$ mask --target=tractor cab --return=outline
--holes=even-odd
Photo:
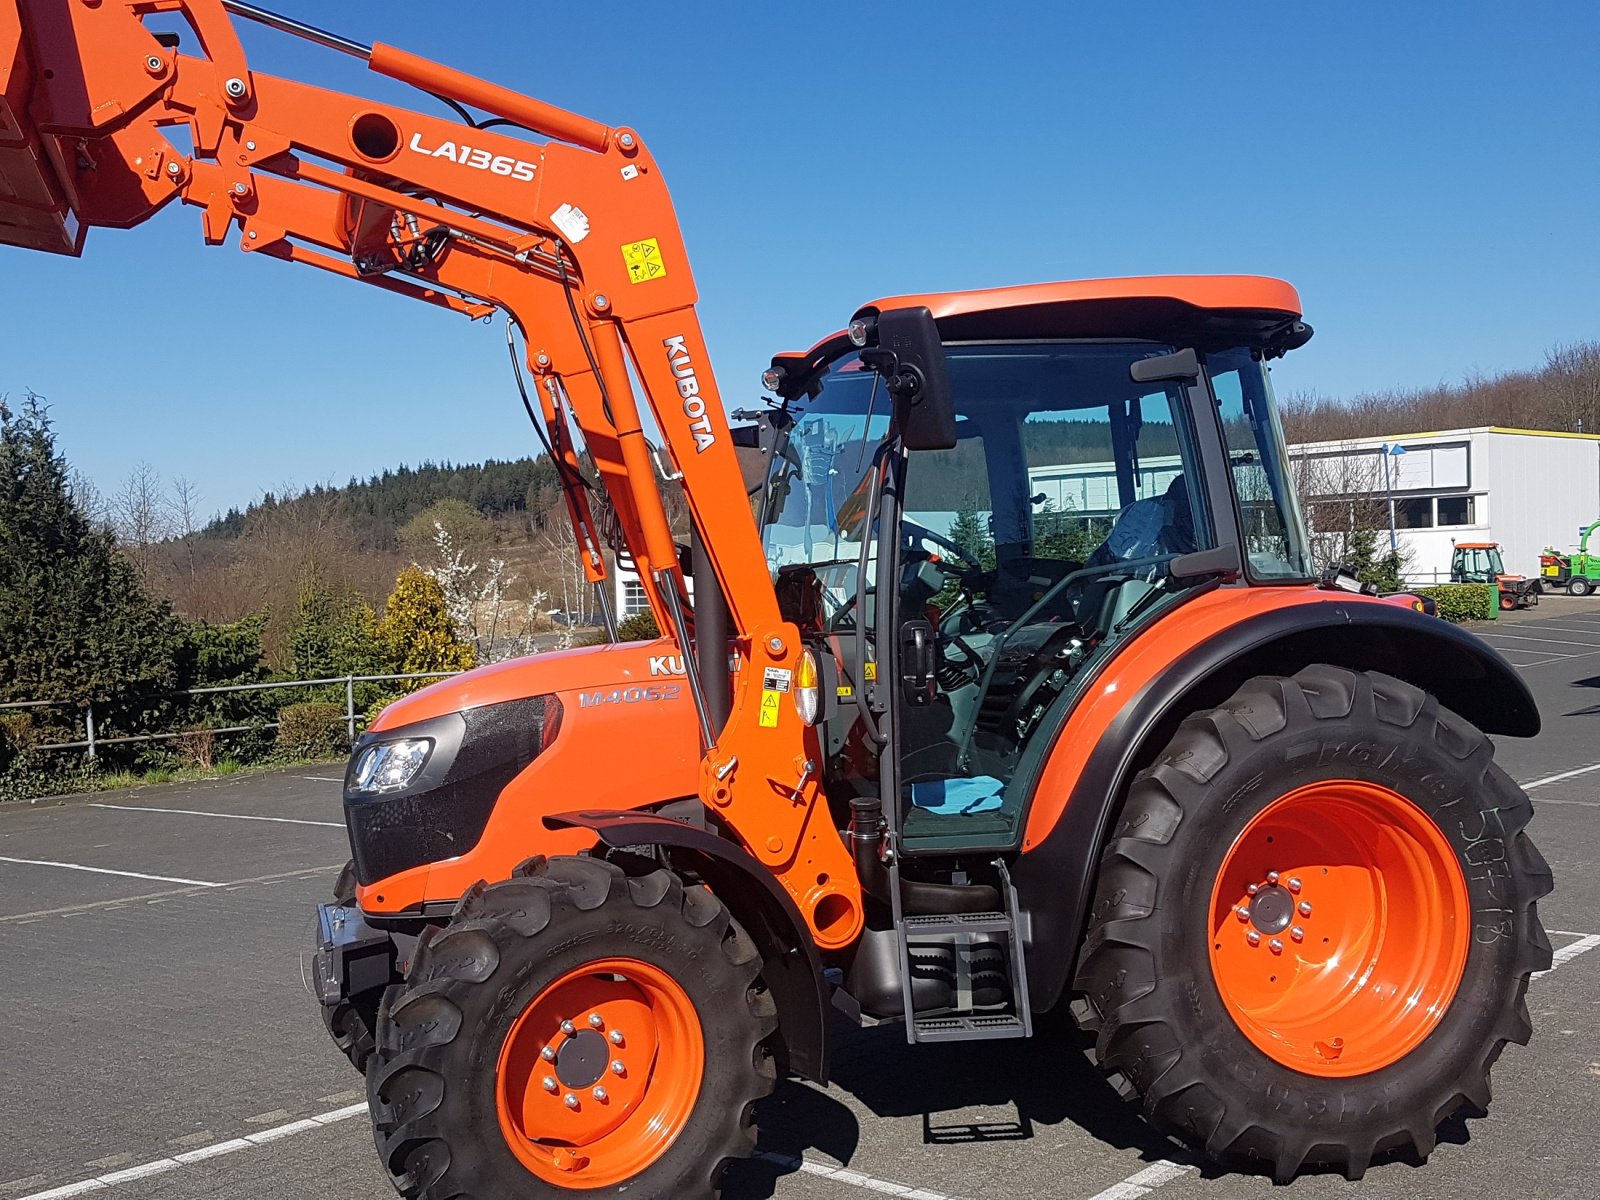
[[[1107,661],[1196,596],[1221,586],[1308,584],[1314,577],[1271,389],[1269,361],[1310,334],[1289,312],[1219,313],[1176,301],[1158,314],[1104,293],[1092,299],[1060,298],[999,333],[986,330],[981,297],[921,298],[940,339],[947,395],[922,400],[949,406],[945,437],[910,448],[897,419],[892,380],[871,344],[871,321],[909,303],[887,300],[810,353],[773,361],[783,408],[766,419],[769,468],[758,506],[765,550],[787,617],[812,630],[827,667],[825,784],[839,823],[869,829],[881,813],[893,850],[889,902],[914,918],[968,897],[917,882],[990,877],[981,906],[1005,929],[1006,857],[1024,848],[1032,803],[1066,720]],[[913,1041],[953,1030],[945,1025],[911,1024]]]

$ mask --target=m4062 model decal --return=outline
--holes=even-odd
[[[609,703],[637,703],[676,700],[680,695],[681,685],[669,684],[602,691],[579,693],[579,708],[595,707]]]

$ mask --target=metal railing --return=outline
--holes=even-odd
[[[342,685],[345,691],[345,717],[348,734],[352,742],[356,739],[359,716],[355,704],[355,685],[359,683],[449,678],[462,672],[413,672],[394,674],[331,677],[323,679],[279,681],[262,683],[212,686],[160,693],[150,698],[175,698],[214,694]],[[81,710],[85,738],[69,742],[41,743],[31,747],[37,750],[60,750],[83,749],[89,759],[95,759],[99,747],[120,744],[176,740],[203,733],[220,734],[247,732],[258,729],[276,729],[280,723],[275,721],[219,727],[189,727],[175,732],[108,736],[98,736],[93,702],[83,702]],[[0,703],[0,711],[76,707],[78,701],[28,700]]]

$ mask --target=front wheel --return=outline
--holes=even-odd
[[[1526,1043],[1532,1030],[1524,998],[1529,976],[1552,960],[1534,902],[1552,888],[1550,870],[1522,830],[1532,815],[1528,798],[1493,762],[1493,747],[1482,733],[1422,692],[1388,676],[1314,665],[1293,677],[1252,679],[1221,708],[1186,718],[1157,762],[1137,777],[1102,862],[1096,901],[1078,976],[1080,1019],[1096,1032],[1100,1064],[1127,1079],[1153,1125],[1228,1163],[1265,1163],[1283,1181],[1309,1163],[1333,1166],[1358,1179],[1375,1153],[1409,1145],[1423,1158],[1433,1149],[1438,1125],[1463,1106],[1487,1107],[1490,1068],[1507,1042]]]
[[[764,1042],[776,1027],[775,1005],[759,984],[760,959],[755,946],[712,892],[662,871],[631,879],[613,864],[586,858],[557,858],[522,877],[473,890],[441,933],[422,943],[405,987],[392,989],[383,1007],[368,1079],[380,1157],[399,1193],[422,1200],[489,1200],[626,1194],[639,1200],[712,1200],[724,1165],[754,1150],[752,1106],[774,1087],[775,1069]]]

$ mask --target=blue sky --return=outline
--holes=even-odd
[[[770,353],[808,345],[876,295],[1108,275],[1237,271],[1279,275],[1297,284],[1318,337],[1276,369],[1279,389],[1339,395],[1532,365],[1556,342],[1600,337],[1600,128],[1600,6],[1581,0],[1545,3],[1175,3],[600,4],[275,1],[279,9],[365,41],[385,40],[644,135],[666,174],[690,248],[718,378],[730,405],[749,403]],[[207,511],[245,504],[266,489],[348,479],[403,462],[511,457],[536,447],[510,383],[501,331],[304,269],[201,244],[197,211],[174,206],[136,231],[93,231],[81,261],[0,249],[0,394],[35,390],[50,399],[64,451],[107,491],[139,461],[198,482]],[[358,61],[244,25],[253,67],[436,112],[433,100],[370,74]]]

